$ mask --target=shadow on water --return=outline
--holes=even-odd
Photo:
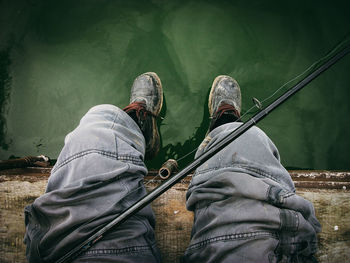
[[[7,150],[8,149],[11,142],[10,140],[6,139],[6,120],[5,116],[6,112],[6,107],[9,102],[10,95],[10,91],[11,77],[9,71],[9,69],[11,64],[10,57],[10,49],[8,48],[0,52],[0,145],[3,150]]]
[[[209,97],[210,89],[208,89],[205,102],[203,106],[203,115],[201,123],[196,129],[190,137],[184,143],[168,144],[164,147],[161,143],[161,148],[156,158],[152,160],[146,161],[147,169],[154,169],[158,170],[160,168],[159,165],[169,159],[173,159],[177,160],[181,158],[179,162],[179,169],[181,169],[194,160],[195,153],[197,148],[205,137],[207,131],[209,126],[209,115],[208,106],[207,102]],[[166,113],[166,101],[164,96],[163,107],[160,116],[165,119]],[[158,122],[158,129],[160,129],[161,142],[162,142],[161,128],[163,119]]]

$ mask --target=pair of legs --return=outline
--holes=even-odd
[[[196,170],[187,193],[187,208],[194,211],[194,221],[190,244],[184,256],[184,262],[276,262],[280,260],[302,259],[311,260],[316,250],[316,233],[319,229],[319,224],[315,217],[312,204],[294,194],[294,186],[288,173],[280,163],[278,151],[269,138],[255,126]],[[26,208],[26,230],[27,258],[34,263],[39,257],[49,262],[56,260],[139,199],[146,194],[143,184],[143,177],[148,173],[144,163],[145,153],[152,155],[157,152],[157,135],[153,129],[157,109],[150,107],[161,103],[155,99],[150,106],[148,101],[140,103],[140,98],[151,94],[141,93],[135,87],[130,106],[123,110],[111,105],[100,105],[92,108],[82,119],[78,127],[65,138],[65,145],[49,178],[46,193]],[[78,258],[74,262],[161,262],[160,254],[157,248],[153,232],[155,220],[152,210],[149,205],[122,224],[118,229],[113,229],[90,249]],[[197,151],[197,157],[241,124],[231,121],[239,117],[238,95],[237,90],[228,93],[237,95],[236,105],[227,99],[227,89],[236,85],[229,77],[224,77],[212,86],[224,88],[222,92],[218,89],[211,91],[211,114],[214,118],[209,133]],[[152,115],[147,117],[143,112]]]

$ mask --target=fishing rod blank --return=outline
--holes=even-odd
[[[350,52],[350,46],[346,47],[328,60],[316,70],[295,85],[283,94],[264,109],[263,109],[257,113],[247,121],[226,136],[213,147],[209,149],[178,173],[166,181],[142,198],[119,215],[113,220],[90,237],[81,244],[70,251],[65,255],[59,259],[56,263],[70,262],[93,245],[100,239],[102,238],[105,233],[113,227],[117,227],[131,216],[135,214],[162,194],[190,173],[192,172],[236,139],[253,126],[263,119],[276,108],[308,84],[331,66]]]

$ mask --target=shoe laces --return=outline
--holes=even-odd
[[[137,101],[135,102],[134,102],[125,107],[123,110],[124,111],[127,113],[134,111],[135,111],[137,118],[141,120],[145,120],[148,114],[149,115],[155,117],[157,117],[149,111],[146,110],[146,103],[143,101]]]

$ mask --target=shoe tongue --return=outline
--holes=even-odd
[[[147,102],[146,98],[142,97],[136,97],[133,101],[132,103],[142,103],[146,104]]]
[[[150,111],[148,107],[147,108],[148,103],[146,98],[140,97],[138,97],[134,99],[133,102],[134,103],[135,103],[139,104],[143,106],[145,110]]]
[[[236,110],[240,112],[240,105],[238,105],[238,103],[233,99],[222,98],[218,103],[218,109],[224,105],[227,104],[225,105],[229,105],[233,106]]]
[[[233,111],[236,116],[239,117],[240,117],[240,114],[238,110],[232,105],[224,103],[225,104],[220,105],[217,111],[217,115],[218,119],[224,112]]]
[[[132,110],[143,108],[145,109],[146,103],[143,101],[134,101],[131,103],[123,109],[123,110],[127,111]]]

